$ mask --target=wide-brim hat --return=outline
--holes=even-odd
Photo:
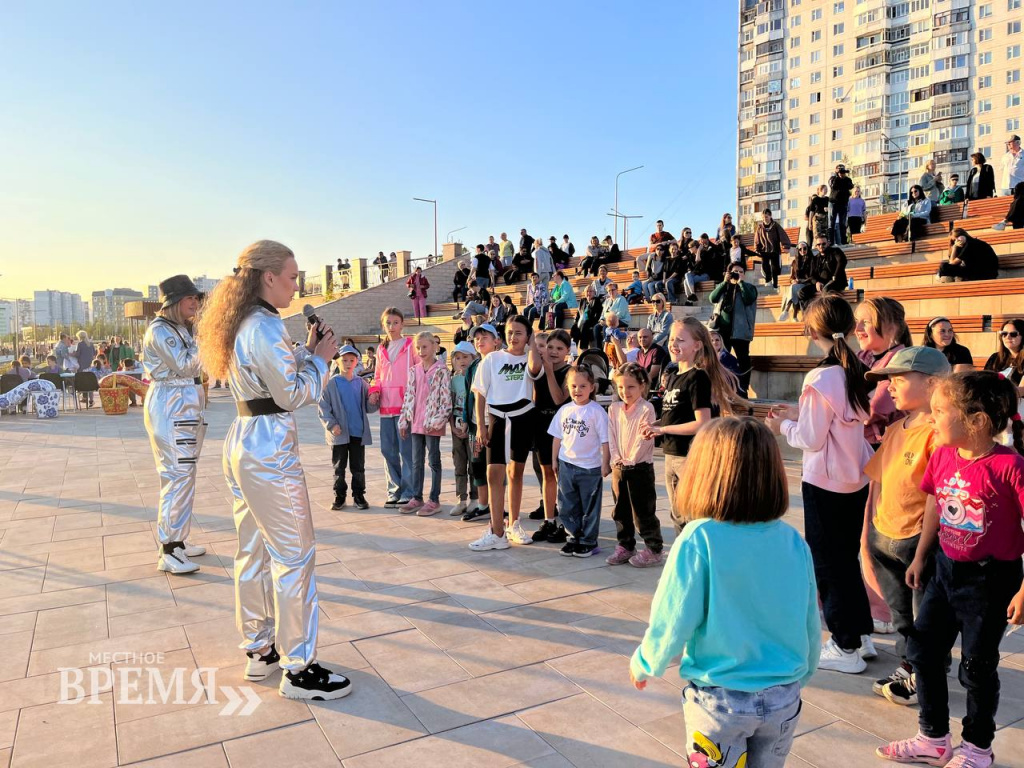
[[[167,309],[186,297],[195,296],[201,299],[205,297],[204,293],[199,290],[187,275],[181,274],[169,278],[159,283],[159,295],[161,303],[161,309]]]

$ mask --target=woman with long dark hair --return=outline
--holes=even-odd
[[[1015,318],[1004,322],[999,331],[999,339],[997,351],[991,355],[985,364],[984,369],[1006,374],[1017,387],[1021,387],[1022,379],[1024,379],[1024,320]]]
[[[902,211],[900,217],[895,220],[891,232],[895,242],[905,242],[909,239],[918,239],[923,235],[925,226],[929,223],[932,209],[932,201],[925,196],[922,186],[918,184],[911,187],[908,202]]]
[[[953,326],[949,319],[945,317],[937,317],[930,321],[926,327],[922,342],[923,346],[931,347],[941,351],[950,364],[953,373],[962,373],[974,370],[973,357],[969,349],[958,343]]]
[[[316,663],[319,608],[315,578],[315,538],[308,492],[298,452],[298,434],[293,410],[319,401],[328,376],[328,363],[338,349],[332,329],[320,323],[310,327],[306,344],[294,347],[277,310],[288,307],[298,288],[299,271],[293,252],[281,243],[263,240],[250,245],[239,255],[234,273],[220,281],[205,304],[197,327],[202,358],[209,375],[228,379],[238,413],[224,441],[224,470],[234,501],[234,517],[238,538],[234,567],[237,623],[247,657],[245,679],[262,681],[280,666],[284,670],[279,691],[286,698],[331,700],[351,692],[350,680]]]

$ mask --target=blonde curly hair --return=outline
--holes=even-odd
[[[214,378],[226,378],[231,364],[235,338],[242,322],[257,304],[260,298],[263,274],[267,271],[279,276],[289,258],[294,258],[294,252],[280,243],[269,240],[260,240],[245,248],[238,257],[234,273],[221,280],[203,303],[196,322],[196,333],[200,358],[206,371]]]

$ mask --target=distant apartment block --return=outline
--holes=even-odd
[[[81,295],[62,291],[47,290],[34,292],[32,323],[39,326],[52,327],[82,325],[88,322],[88,304],[82,301]]]
[[[103,322],[118,326],[125,323],[124,306],[126,302],[137,301],[144,297],[142,292],[125,288],[116,288],[100,291],[93,291],[92,296],[92,317],[94,322]]]
[[[1007,134],[1021,134],[1024,58],[1024,0],[740,0],[738,163],[738,210],[741,222],[768,207],[788,226],[801,225],[809,197],[819,184],[827,182],[838,162],[846,163],[872,212],[900,198],[919,179],[925,162],[934,157],[946,180],[955,171],[965,183],[972,153],[981,151],[997,172]]]

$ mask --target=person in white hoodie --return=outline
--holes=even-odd
[[[859,562],[859,553],[869,481],[863,470],[873,453],[864,436],[863,425],[870,407],[864,367],[845,339],[854,332],[855,320],[849,304],[840,295],[826,295],[812,302],[804,314],[808,336],[826,355],[825,359],[805,377],[798,406],[774,407],[765,424],[776,434],[784,435],[790,446],[803,450],[802,492],[805,520],[805,536],[813,557],[817,584],[831,638],[822,648],[818,668],[856,674],[867,668],[864,659],[877,655],[869,637],[874,625]]]

